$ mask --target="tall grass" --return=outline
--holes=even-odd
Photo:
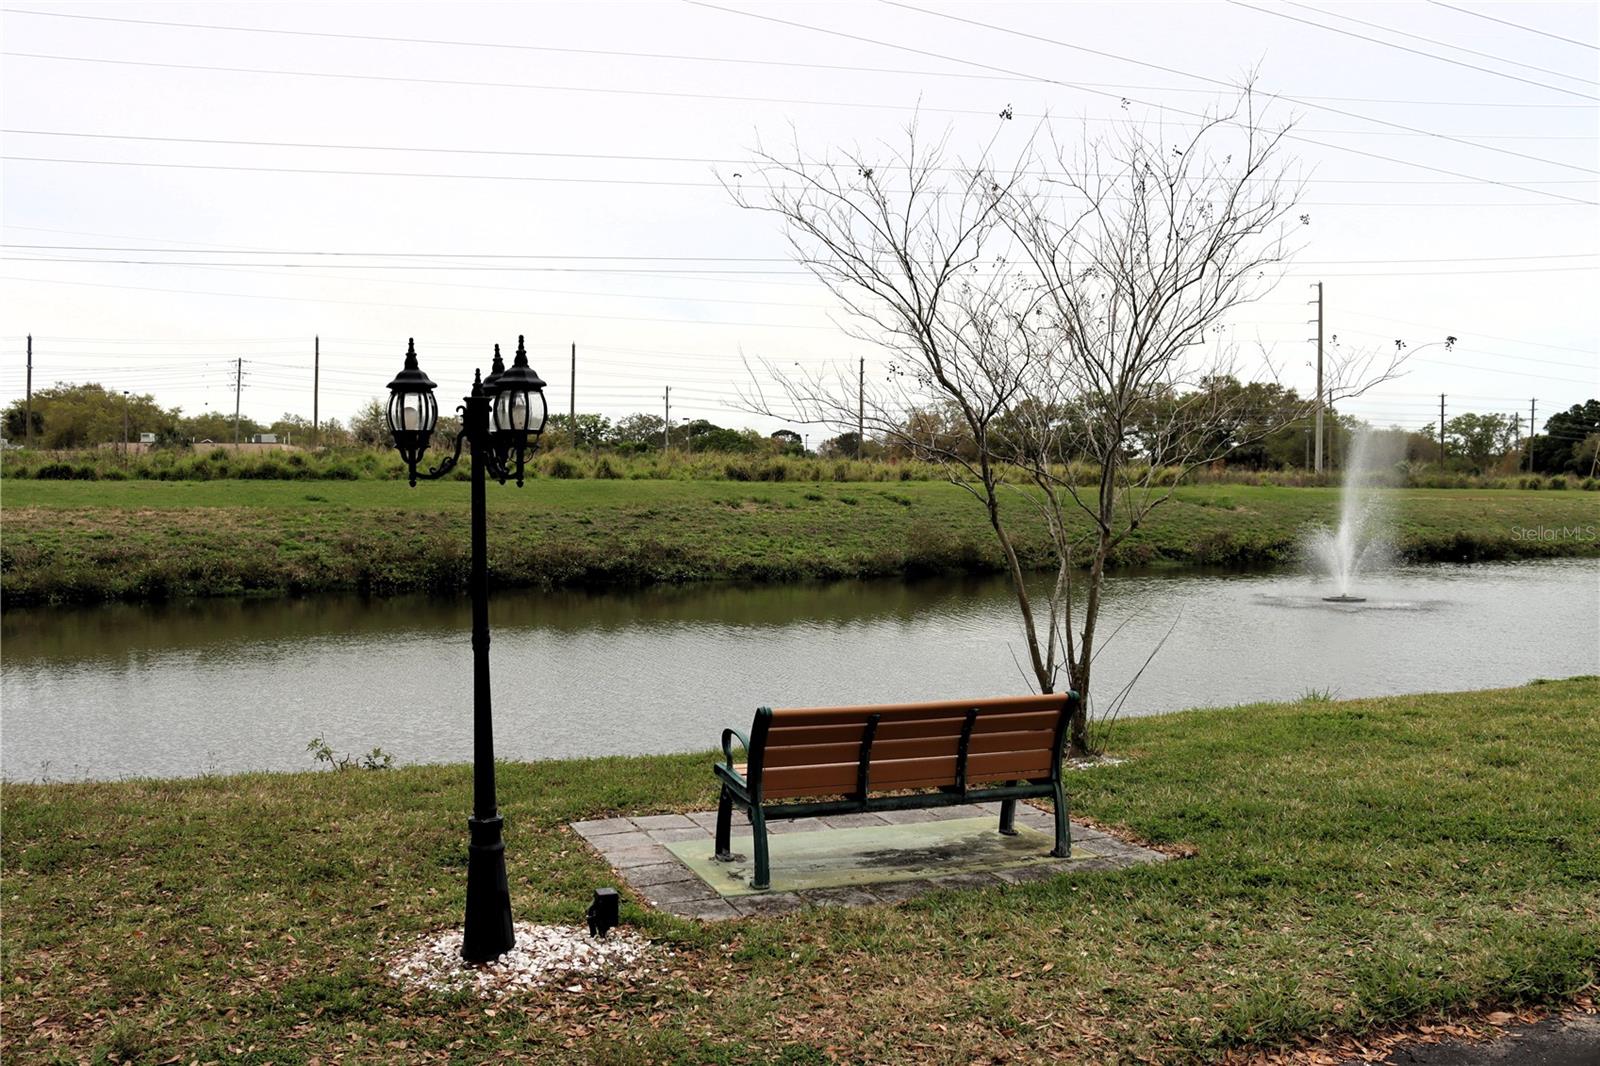
[[[202,446],[194,449],[160,449],[129,456],[105,449],[74,451],[8,451],[0,459],[0,476],[18,479],[111,481],[136,480],[183,481],[238,480],[400,480],[407,474],[397,455],[389,449],[286,450],[249,454]],[[537,454],[530,463],[526,476],[570,480],[624,480],[770,482],[913,482],[947,480],[951,471],[940,464],[913,460],[863,460],[713,452],[624,454],[560,449]],[[1500,489],[1600,490],[1600,480],[1531,476],[1489,477],[1407,468],[1402,464],[1378,479],[1392,487]],[[1296,469],[1257,471],[1216,464],[1183,474],[1175,468],[1158,468],[1151,479],[1156,486],[1224,484],[1300,487],[1340,485],[1339,472],[1316,473]],[[1073,462],[1057,469],[1079,487],[1094,486],[1099,478],[1097,466]],[[1020,483],[1028,480],[1020,470],[1002,470],[1004,480]],[[1142,480],[1150,470],[1134,465],[1126,471],[1130,480]],[[464,462],[453,476],[464,480],[469,468]]]

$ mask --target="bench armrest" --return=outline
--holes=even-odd
[[[736,738],[745,750],[748,758],[750,742],[747,736],[738,730],[731,728],[727,728],[722,732],[721,745],[726,761],[727,768],[731,771],[734,765],[734,758],[731,748],[731,741]]]

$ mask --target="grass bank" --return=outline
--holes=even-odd
[[[292,449],[247,452],[202,445],[184,449],[156,448],[125,455],[114,447],[60,451],[10,450],[0,453],[0,476],[11,480],[90,481],[282,480],[295,481],[403,480],[407,472],[394,448],[349,447],[312,450]],[[856,459],[775,453],[764,449],[741,452],[691,451],[596,452],[560,447],[542,450],[529,461],[528,477],[557,479],[717,481],[742,482],[899,482],[947,480],[944,465],[907,458]],[[1579,490],[1600,491],[1600,479],[1578,475],[1486,475],[1439,470],[1427,464],[1401,464],[1383,473],[1383,483],[1392,487]],[[1304,469],[1257,470],[1219,465],[1197,469],[1159,468],[1151,483],[1274,485],[1296,487],[1337,485],[1344,471],[1317,473]],[[1077,461],[1057,467],[1057,475],[1086,488],[1098,483],[1098,466]],[[1024,472],[1002,465],[1001,476],[1020,484],[1029,481]],[[468,480],[467,463],[450,475],[453,480]],[[1132,472],[1141,477],[1147,468],[1137,467]]]
[[[349,591],[377,594],[465,589],[468,570],[468,485],[448,482],[411,489],[393,482],[17,482],[5,483],[0,565],[6,605]],[[490,568],[497,586],[618,586],[725,579],[761,582],[999,570],[1001,561],[980,507],[960,488],[942,483],[774,484],[657,481],[541,481],[522,490],[497,489],[490,494]],[[1401,553],[1412,560],[1475,560],[1600,553],[1600,497],[1579,492],[1385,489]],[[1117,551],[1117,565],[1255,565],[1292,559],[1307,525],[1336,520],[1338,489],[1262,486],[1185,486]],[[1040,529],[1022,524],[1017,541],[1026,560],[1043,565],[1048,545]]]
[[[1075,811],[1154,842],[1192,848],[1187,860],[1016,887],[939,893],[908,904],[697,926],[626,903],[625,918],[671,952],[665,974],[538,992],[504,1006],[404,992],[384,978],[382,956],[461,916],[468,772],[464,766],[88,784],[6,786],[5,923],[0,939],[5,1061],[461,1061],[757,1063],[1215,1060],[1231,1049],[1279,1047],[1414,1020],[1569,999],[1600,978],[1600,795],[1592,753],[1600,748],[1600,677],[1496,691],[1244,707],[1122,722],[1112,744],[1129,762],[1072,776]],[[503,765],[500,778],[514,903],[519,919],[572,923],[609,870],[564,825],[578,818],[702,808],[712,802],[708,755]]]

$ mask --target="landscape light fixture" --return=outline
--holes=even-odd
[[[473,815],[468,819],[469,836],[466,905],[462,957],[471,964],[492,961],[513,948],[514,938],[500,814],[497,807],[490,691],[486,519],[486,482],[489,477],[522,485],[525,460],[535,451],[546,420],[545,384],[528,364],[524,338],[519,336],[514,364],[506,369],[497,344],[489,380],[476,371],[471,391],[459,408],[461,427],[455,436],[453,451],[436,466],[420,474],[418,469],[439,419],[434,383],[419,367],[414,340],[409,342],[403,368],[391,382],[387,419],[395,445],[406,465],[410,484],[445,477],[459,464],[464,444],[471,452],[471,560],[469,586],[471,596],[474,673]]]
[[[604,887],[594,890],[592,902],[586,913],[589,930],[592,937],[603,938],[609,930],[619,924],[619,894],[615,888]]]

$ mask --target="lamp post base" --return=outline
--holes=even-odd
[[[503,820],[498,814],[483,819],[472,817],[468,819],[469,833],[466,910],[462,955],[469,964],[493,961],[515,945],[502,835]]]

